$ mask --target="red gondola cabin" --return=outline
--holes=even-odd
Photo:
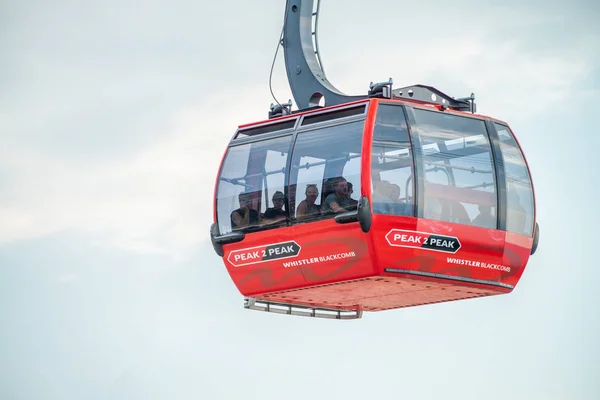
[[[219,171],[215,193],[215,222],[210,230],[213,244],[241,294],[268,303],[296,304],[309,307],[360,312],[390,309],[507,293],[514,289],[537,245],[537,231],[533,185],[525,158],[514,135],[506,123],[489,117],[451,110],[439,105],[389,99],[372,98],[342,105],[310,110],[240,127],[231,141]]]

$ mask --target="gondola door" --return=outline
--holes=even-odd
[[[365,116],[345,118],[335,123],[313,124],[305,128],[301,127],[296,135],[290,166],[290,208],[293,212],[292,219],[294,239],[302,250],[296,259],[287,261],[286,265],[291,269],[300,269],[308,285],[326,284],[366,277],[375,275],[371,259],[368,234],[363,232],[358,222],[341,224],[335,221],[335,216],[357,209],[358,200],[364,190],[361,186],[361,173],[363,154],[363,135],[365,127]],[[328,302],[334,302],[335,298],[328,296]],[[347,295],[340,292],[340,296],[347,299]],[[351,295],[361,296],[360,292]],[[343,286],[338,289],[343,292]]]
[[[414,267],[414,253],[411,248],[402,242],[415,232],[418,223],[416,210],[418,187],[420,183],[415,168],[413,150],[404,105],[380,102],[375,112],[372,135],[371,158],[369,165],[365,165],[365,169],[370,171],[371,179],[369,183],[371,187],[370,200],[372,212],[372,226],[370,232],[377,255],[375,260],[378,273],[382,275],[391,270],[404,270],[406,265]],[[408,243],[416,247],[418,243]]]

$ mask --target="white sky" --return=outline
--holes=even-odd
[[[594,104],[600,93],[600,8],[597,2],[509,1],[488,5],[474,1],[322,1],[319,41],[326,73],[334,85],[348,94],[365,93],[370,82],[394,78],[395,88],[423,82],[458,98],[475,92],[480,112],[508,121],[526,151],[536,190],[542,242],[516,290],[511,295],[364,315],[359,321],[323,321],[250,312],[242,309],[242,299],[209,242],[215,174],[227,143],[238,124],[266,118],[271,98],[268,86],[269,70],[282,23],[284,1],[109,1],[94,3],[59,0],[2,2],[0,10],[0,228],[0,399],[300,399],[309,398],[600,399],[600,329],[595,227],[598,221],[595,157],[599,145]],[[280,52],[273,79],[274,91],[281,102],[291,97]]]

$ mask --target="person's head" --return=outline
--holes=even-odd
[[[336,181],[335,187],[335,191],[337,195],[341,196],[345,196],[348,192],[348,184],[346,180],[347,179],[341,178]]]
[[[373,186],[374,192],[381,196],[390,197],[391,187],[391,183],[387,181],[383,180],[379,181],[377,181],[373,183],[374,187]]]
[[[394,201],[398,200],[400,198],[401,190],[399,185],[395,184],[389,184],[389,197]]]
[[[245,207],[249,207],[251,203],[252,199],[252,197],[250,193],[241,192],[238,197],[240,206],[241,208]]]
[[[311,204],[315,202],[319,194],[318,189],[316,184],[308,184],[306,188],[305,193],[307,201]]]
[[[275,209],[282,209],[282,208],[284,204],[284,194],[280,191],[276,191],[273,196],[272,198],[273,204]]]

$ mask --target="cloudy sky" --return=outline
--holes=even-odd
[[[307,398],[600,399],[600,330],[596,225],[599,221],[596,165],[592,161],[600,144],[595,106],[600,94],[600,7],[596,1],[507,1],[486,5],[478,1],[322,1],[319,42],[327,75],[335,86],[350,94],[365,93],[369,82],[393,78],[397,87],[423,82],[459,98],[475,92],[479,111],[510,122],[532,165],[542,242],[516,290],[511,295],[364,315],[359,321],[310,320],[248,311],[209,241],[214,180],[222,153],[237,125],[265,118],[272,101],[268,85],[269,71],[282,24],[284,0],[207,2],[178,0],[80,2],[5,1],[0,4],[0,364],[0,399],[303,399]],[[279,102],[291,98],[281,52],[274,69],[273,88]]]

